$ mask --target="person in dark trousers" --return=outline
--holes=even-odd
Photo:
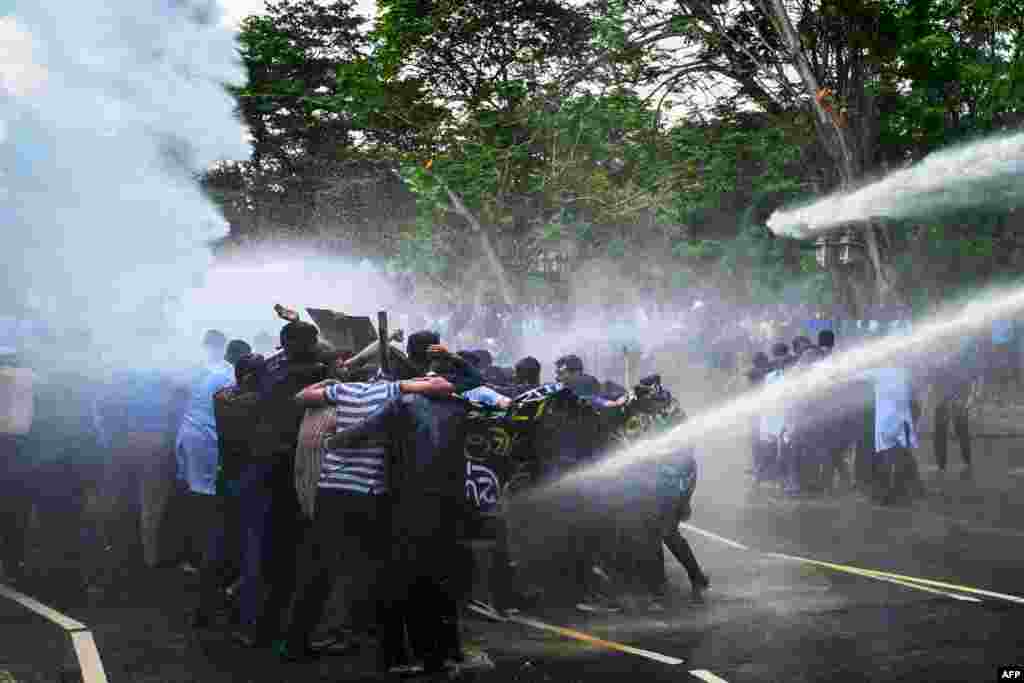
[[[302,531],[298,521],[300,510],[294,482],[295,455],[304,409],[293,400],[298,391],[326,379],[327,366],[318,361],[318,328],[302,321],[291,321],[280,332],[282,351],[267,359],[258,376],[259,405],[253,432],[253,461],[240,472],[239,501],[242,530],[242,581],[239,593],[240,625],[232,636],[244,646],[269,647],[281,632],[282,616],[292,597],[295,586],[295,558]]]
[[[972,477],[972,463],[971,444],[967,403],[972,384],[980,372],[977,349],[973,342],[969,341],[957,352],[949,355],[934,374],[934,381],[938,395],[934,416],[934,446],[936,463],[941,473],[946,472],[948,445],[948,428],[951,420],[959,444],[961,457],[964,463],[963,478]]]
[[[668,580],[666,575],[663,544],[668,549],[685,570],[690,580],[694,602],[702,602],[704,593],[710,585],[710,581],[701,568],[690,546],[679,530],[679,524],[690,519],[692,512],[691,501],[697,482],[697,465],[692,448],[683,448],[659,463],[656,491],[656,514],[648,521],[647,531],[654,554],[648,561],[647,577],[652,598],[651,610],[661,610],[667,595]]]
[[[328,449],[349,448],[379,433],[404,436],[396,441],[391,478],[393,501],[391,558],[385,571],[379,610],[380,633],[379,670],[386,671],[405,663],[405,633],[407,628],[413,655],[422,661],[427,671],[440,671],[448,658],[462,658],[457,616],[459,562],[466,557],[457,549],[457,519],[463,504],[465,459],[462,448],[461,427],[467,404],[456,400],[409,394],[388,401],[362,422],[345,429],[328,441]],[[453,392],[461,393],[479,385],[481,378],[470,365],[459,371],[451,366],[458,360],[448,354],[440,368]],[[298,628],[292,635],[301,636]]]
[[[772,479],[773,475],[772,468],[775,463],[777,455],[777,449],[774,445],[762,440],[760,434],[760,426],[761,414],[752,417],[751,424],[752,448],[752,472],[757,483]],[[752,369],[746,374],[752,389],[763,387],[766,375],[772,371],[772,361],[765,352],[756,352],[752,359]]]
[[[241,572],[241,556],[242,540],[239,499],[241,473],[246,465],[252,462],[251,430],[256,421],[259,404],[258,379],[265,362],[263,355],[254,355],[246,352],[249,345],[232,347],[233,341],[228,347],[228,360],[234,364],[236,384],[214,394],[214,406],[220,458],[217,485],[218,520],[214,521],[208,552],[200,570],[200,604],[193,621],[194,626],[201,628],[209,625],[216,614],[226,606],[224,591]],[[233,621],[240,621],[240,615],[233,615]]]

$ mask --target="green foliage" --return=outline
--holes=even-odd
[[[234,92],[255,140],[253,167],[209,186],[226,208],[241,216],[242,195],[278,186],[297,208],[295,226],[313,217],[313,189],[331,177],[333,161],[357,159],[396,162],[416,201],[416,217],[384,237],[397,263],[445,281],[462,275],[456,264],[479,261],[477,242],[466,237],[464,220],[455,216],[447,190],[455,192],[496,240],[499,253],[524,274],[537,251],[574,240],[581,254],[626,261],[640,252],[657,255],[675,288],[712,282],[739,295],[772,302],[784,292],[823,302],[831,295],[831,278],[816,266],[811,245],[774,237],[763,227],[767,215],[784,201],[807,193],[811,181],[835,179],[835,165],[822,148],[811,119],[783,65],[790,59],[759,3],[594,0],[585,4],[551,0],[381,0],[371,32],[366,33],[353,1],[281,0],[245,22],[239,40],[250,82]],[[834,90],[836,111],[848,116],[867,171],[877,158],[898,165],[943,146],[1024,121],[1024,17],[1016,0],[822,0],[803,4],[795,23],[824,87]],[[1012,221],[999,214],[992,217],[966,216],[894,227],[887,258],[906,281],[908,291],[930,290],[937,296],[1012,273],[1017,263]],[[713,85],[714,101],[700,112],[666,122],[662,94],[689,95]],[[545,280],[526,280],[529,291],[545,291]]]

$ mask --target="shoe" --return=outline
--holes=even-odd
[[[584,597],[581,602],[577,603],[576,608],[582,612],[595,613],[604,613],[608,614],[622,612],[621,607],[608,597],[592,594]]]
[[[493,670],[497,667],[485,651],[471,648],[466,648],[460,654],[459,658],[453,658],[446,660],[445,665],[448,668],[454,669],[459,672],[470,671],[488,671]]]
[[[693,583],[692,590],[692,597],[694,602],[700,604],[704,603],[704,593],[710,588],[710,581],[706,575],[702,575]]]
[[[245,629],[237,629],[231,632],[231,639],[238,644],[248,648],[259,648],[276,647],[276,643],[266,636],[255,634]]]
[[[329,636],[320,640],[314,640],[310,645],[308,649],[309,654],[317,656],[341,656],[353,654],[359,651],[360,646],[357,641],[333,636]]]
[[[663,612],[666,610],[664,596],[650,596],[646,605],[646,610],[650,612]]]
[[[308,661],[317,657],[309,648],[295,648],[289,647],[286,641],[278,640],[272,644],[271,649],[281,662],[286,663],[298,663]]]
[[[190,621],[193,629],[207,629],[211,626],[213,619],[206,610],[199,609],[193,613]]]

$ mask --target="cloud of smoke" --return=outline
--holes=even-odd
[[[219,24],[219,8],[213,0],[35,0],[17,3],[13,13],[3,19],[0,34],[14,41],[0,62],[0,210],[5,242],[0,252],[6,301],[36,310],[55,325],[91,328],[96,338],[115,346],[141,328],[158,326],[165,299],[196,283],[212,261],[207,242],[226,233],[225,220],[197,185],[196,176],[216,160],[248,158],[249,150],[226,85],[245,81],[232,34]]]
[[[917,216],[940,215],[954,211],[979,207],[1013,208],[1024,204],[1024,132],[988,138],[974,143],[937,151],[911,167],[891,174],[876,182],[846,194],[834,194],[803,207],[777,211],[767,221],[768,226],[775,234],[804,238],[843,224],[875,218],[902,219]]]
[[[297,310],[304,320],[310,320],[305,308],[324,308],[351,315],[369,316],[375,321],[375,311],[391,309],[399,300],[391,281],[381,271],[367,262],[359,263],[321,255],[299,248],[290,248],[279,246],[247,250],[243,256],[218,262],[207,273],[201,286],[188,289],[173,307],[172,324],[186,342],[182,352],[189,354],[207,328],[219,328],[231,337],[243,338],[251,343],[260,332],[268,332],[275,337],[283,322],[273,314],[271,306],[276,302]]]

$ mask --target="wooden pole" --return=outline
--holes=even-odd
[[[390,378],[389,356],[388,349],[388,321],[386,311],[378,311],[378,337],[379,341],[380,365],[381,372]]]

